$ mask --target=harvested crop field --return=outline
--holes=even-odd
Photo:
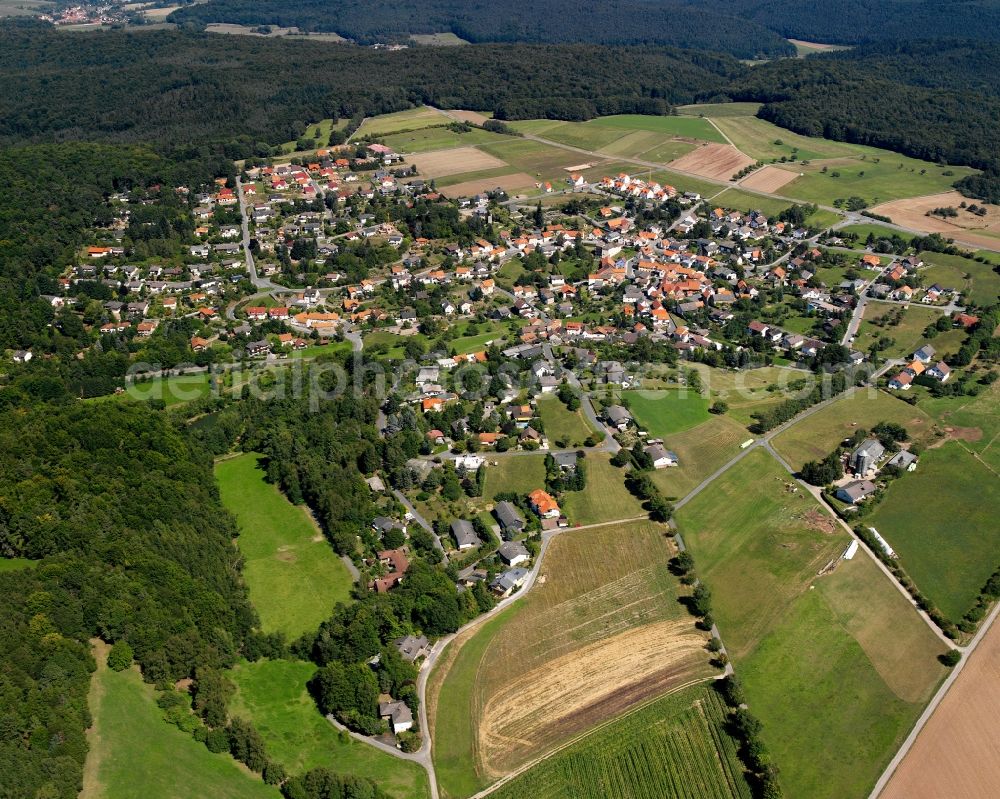
[[[445,798],[468,795],[579,734],[681,685],[714,675],[704,648],[705,638],[678,600],[685,590],[666,566],[674,551],[662,525],[639,520],[583,530],[568,530],[553,540],[545,555],[538,579],[528,596],[508,611],[455,641],[431,676],[428,698],[438,778]]]
[[[478,733],[481,759],[498,777],[506,772],[505,764],[513,765],[530,758],[536,752],[620,714],[637,703],[682,684],[691,676],[692,661],[704,653],[704,640],[693,633],[690,619],[682,619],[643,626],[577,649],[522,674],[509,682],[503,692],[492,697],[482,708]]]
[[[536,180],[526,173],[515,173],[507,175],[480,178],[455,184],[438,190],[443,194],[450,197],[470,196],[500,188],[508,193],[513,193],[534,187]]]
[[[740,183],[741,187],[748,189],[770,193],[776,192],[782,187],[796,178],[799,173],[773,166],[766,166],[750,174]]]
[[[1000,247],[1000,206],[975,203],[987,209],[987,214],[981,217],[959,206],[962,202],[969,204],[969,200],[956,191],[942,193],[887,202],[873,208],[872,212],[888,217],[898,225],[930,233],[937,232],[973,245],[996,249]],[[937,208],[954,208],[959,216],[946,219],[925,214]]]
[[[994,623],[928,722],[880,795],[880,799],[933,799],[950,796],[966,799],[994,799],[1000,784],[1000,626]]]
[[[755,161],[730,144],[706,144],[683,156],[669,163],[669,167],[678,170],[688,172],[711,179],[728,181],[735,174]]]
[[[462,147],[410,155],[408,160],[416,166],[421,176],[430,179],[477,171],[502,168],[507,166],[506,162],[474,147]]]
[[[491,117],[480,112],[465,110],[453,110],[448,112],[449,115],[462,121],[468,122],[472,124],[481,125]]]

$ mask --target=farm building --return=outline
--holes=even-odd
[[[881,443],[875,439],[869,439],[862,443],[850,456],[850,465],[855,474],[860,476],[874,470],[880,459],[884,456],[885,450]]]
[[[875,485],[871,482],[867,480],[854,480],[837,489],[835,496],[842,501],[848,504],[856,504],[862,501],[875,492]]]

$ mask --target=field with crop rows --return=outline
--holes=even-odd
[[[604,799],[608,797],[635,799],[727,799],[731,797],[749,799],[751,794],[736,752],[736,744],[724,730],[725,708],[714,689],[699,686],[665,697],[626,717],[608,725],[532,768],[491,794],[498,799]]]

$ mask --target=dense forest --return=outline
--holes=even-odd
[[[620,0],[614,4],[544,0],[507,2],[499,14],[494,4],[437,0],[406,0],[402,2],[362,2],[358,0],[211,0],[181,8],[170,17],[171,21],[202,26],[215,22],[261,25],[295,26],[307,31],[334,31],[359,43],[406,41],[411,34],[451,32],[471,42],[587,42],[607,44],[664,44],[726,52],[741,58],[793,56],[794,50],[784,37],[839,44],[856,44],[880,40],[895,41],[918,38],[955,38],[1000,39],[1000,2],[996,0],[961,0],[943,4],[926,0],[721,0],[708,6],[701,0]]]
[[[42,559],[31,567],[0,573],[0,639],[4,658],[0,670],[0,760],[6,796],[74,797],[79,790],[86,745],[83,732],[89,721],[86,698],[93,663],[87,641],[96,635],[110,642],[127,640],[149,681],[169,681],[193,675],[196,666],[219,668],[231,664],[256,620],[240,577],[236,551],[230,543],[237,530],[216,496],[209,457],[193,449],[162,415],[139,405],[64,403],[57,383],[34,377],[0,394],[0,548],[4,555]]]
[[[233,157],[255,154],[254,142],[278,143],[298,138],[308,121],[397,111],[418,103],[492,111],[504,104],[509,116],[578,119],[621,112],[666,113],[670,106],[719,92],[743,67],[727,56],[686,52],[669,48],[611,48],[588,45],[545,46],[491,45],[389,52],[308,42],[165,31],[93,33],[73,38],[71,48],[65,35],[50,28],[21,24],[0,25],[0,141],[8,144],[31,139],[94,139],[123,142],[185,143],[179,154],[199,152],[189,144],[208,141],[233,142],[226,152]]]
[[[784,36],[808,41],[850,45],[879,40],[892,41],[929,38],[974,38],[995,41],[1000,39],[1000,2],[996,0],[953,0],[943,3],[932,0],[721,0],[712,7],[729,15],[760,24]],[[691,4],[704,8],[702,0],[687,0]]]
[[[668,0],[619,0],[612,4],[586,0],[507,0],[501,11],[495,4],[478,2],[455,3],[451,0],[295,0],[212,0],[208,3],[189,5],[171,14],[170,22],[204,25],[215,22],[260,25],[294,26],[307,31],[333,31],[361,44],[409,40],[409,35],[450,32],[470,42],[575,43],[668,45],[726,52],[740,58],[769,58],[794,55],[793,46],[762,24],[720,13],[717,7],[706,9]]]

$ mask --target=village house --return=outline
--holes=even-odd
[[[530,556],[526,547],[521,542],[507,541],[500,546],[497,553],[500,558],[506,565],[514,567],[522,563],[528,562]]]
[[[390,700],[389,702],[379,702],[379,716],[387,721],[390,730],[394,735],[411,729],[414,722],[412,712],[407,704],[401,701],[395,700]]]
[[[454,520],[450,526],[451,533],[460,552],[480,546],[482,542],[476,533],[472,523],[466,520]]]
[[[372,590],[378,593],[385,593],[401,583],[409,566],[409,561],[405,549],[384,550],[377,553],[377,561],[387,568],[387,572],[384,577],[376,578],[371,585]]]
[[[528,495],[529,503],[533,510],[542,518],[559,518],[561,511],[556,501],[545,491],[541,489],[536,489]]]
[[[516,505],[511,502],[505,500],[497,503],[494,509],[494,515],[499,523],[502,533],[506,539],[523,532],[526,522]]]

